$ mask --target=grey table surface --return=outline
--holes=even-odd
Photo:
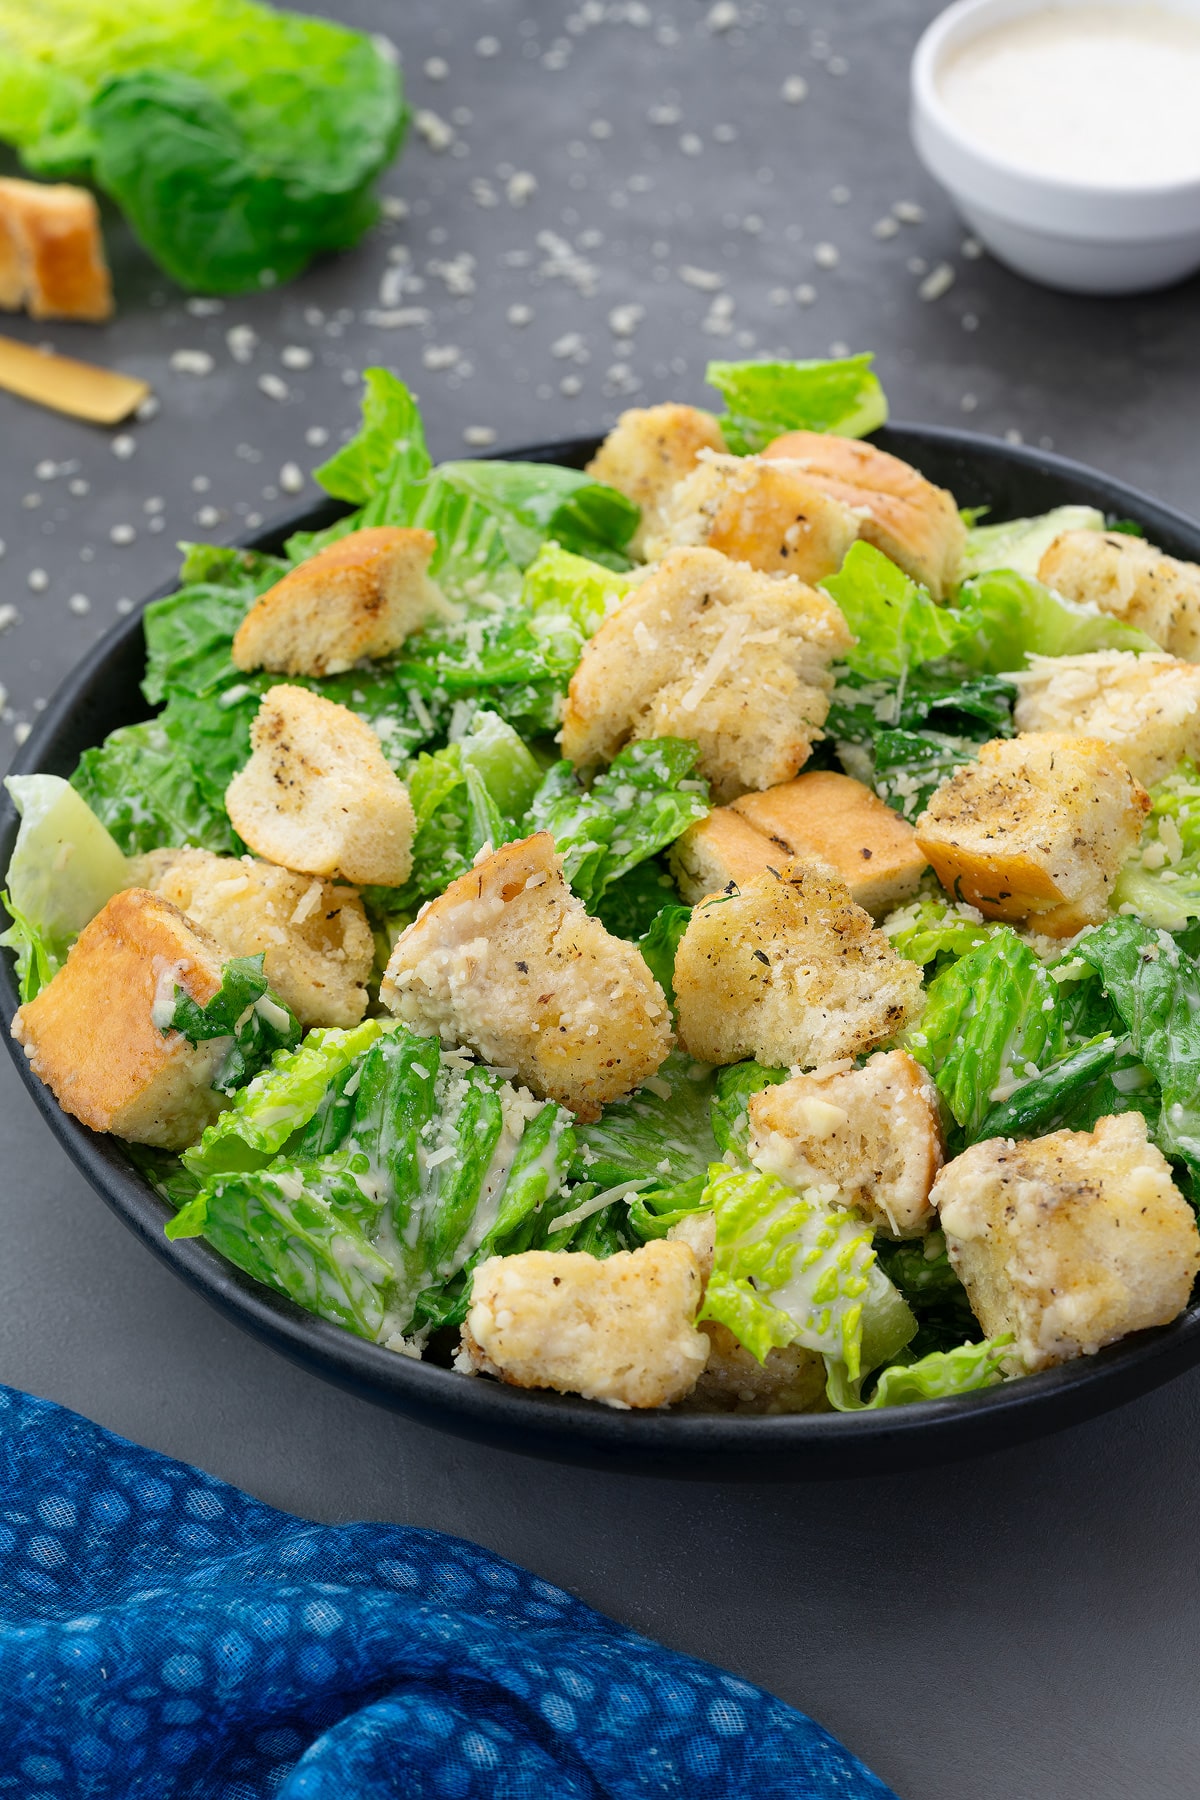
[[[438,456],[596,430],[631,402],[702,397],[708,357],[874,348],[895,415],[1023,436],[1095,464],[1196,512],[1199,286],[1111,303],[1042,293],[980,255],[907,144],[905,74],[912,43],[936,8],[919,0],[809,0],[808,5],[526,0],[348,0],[326,9],[398,41],[421,126],[384,186],[397,203],[368,242],[282,291],[219,305],[183,299],[111,228],[121,309],[106,329],[11,325],[15,334],[146,374],[160,401],[156,416],[109,435],[0,399],[0,767],[53,687],[116,615],[170,577],[180,538],[232,538],[316,495],[303,473],[353,424],[361,368],[393,365],[420,391]],[[908,1800],[1192,1800],[1200,1788],[1200,1727],[1194,1693],[1200,1610],[1194,1539],[1200,1500],[1200,1373],[1099,1422],[1025,1448],[922,1474],[831,1485],[699,1484],[584,1472],[483,1451],[359,1403],[299,1372],[216,1316],[127,1235],[68,1164],[0,1058],[0,1377],[227,1478],[275,1504],[321,1519],[381,1518],[433,1526],[485,1542],[651,1635],[751,1677],[827,1723]]]

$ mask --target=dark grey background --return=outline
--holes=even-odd
[[[407,205],[358,250],[277,294],[190,308],[112,227],[121,312],[107,329],[10,325],[15,334],[148,375],[161,408],[119,440],[0,398],[0,609],[0,757],[1,767],[36,708],[117,612],[171,575],[178,538],[231,537],[304,501],[279,475],[325,454],[305,434],[322,427],[333,445],[356,417],[358,371],[378,360],[399,369],[421,393],[436,455],[466,454],[488,430],[499,448],[598,428],[626,403],[703,396],[707,357],[875,348],[896,417],[948,422],[1053,445],[1196,512],[1199,284],[1119,303],[1044,294],[982,258],[913,159],[906,135],[906,61],[932,6],[913,0],[847,0],[718,8],[677,0],[637,4],[345,0],[337,12],[400,43],[413,100],[451,128],[445,149],[416,134],[385,187]],[[296,1371],[210,1314],[113,1221],[66,1162],[0,1063],[0,1376],[315,1518],[381,1517],[436,1526],[486,1542],[654,1636],[749,1675],[824,1720],[909,1800],[1192,1800],[1200,1789],[1196,1537],[1200,1374],[1108,1419],[1029,1448],[922,1476],[822,1486],[695,1485],[571,1471],[478,1451],[350,1400]],[[248,363],[233,359],[225,333],[248,324],[260,339]],[[939,299],[922,299],[921,282],[944,262],[956,278]],[[209,353],[207,376],[171,370],[177,350]],[[285,399],[259,389],[263,374],[286,382]]]

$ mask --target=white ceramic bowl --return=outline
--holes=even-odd
[[[930,24],[917,46],[911,69],[912,137],[924,165],[947,190],[974,231],[999,259],[1024,275],[1054,288],[1083,293],[1120,294],[1162,287],[1200,269],[1200,180],[1190,179],[1176,184],[1115,188],[1045,176],[1009,162],[973,140],[943,104],[937,81],[946,58],[986,29],[1048,9],[1042,0],[959,0]],[[1169,9],[1200,18],[1200,0],[1164,0]],[[1055,0],[1059,9],[1089,0]]]

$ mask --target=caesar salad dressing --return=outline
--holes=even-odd
[[[176,1005],[176,989],[183,986],[183,975],[192,967],[186,960],[163,964],[158,970],[154,997],[151,1010],[151,1020],[156,1029],[164,1033],[172,1029]]]
[[[1167,185],[1200,178],[1200,19],[1156,5],[1155,4],[1053,6],[984,31],[947,56],[938,75],[939,97],[963,132],[1004,160],[1050,177],[1092,186],[1132,188]]]

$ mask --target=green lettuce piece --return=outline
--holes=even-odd
[[[972,523],[968,528],[963,556],[960,565],[960,579],[964,580],[992,570],[1007,570],[1036,580],[1041,557],[1062,532],[1085,530],[1104,531],[1105,516],[1095,508],[1081,505],[1063,505],[1042,515],[993,524]]]
[[[207,1128],[199,1143],[184,1153],[183,1160],[189,1171],[204,1180],[223,1173],[259,1169],[277,1155],[292,1134],[310,1122],[337,1079],[383,1034],[398,1028],[379,1019],[368,1019],[356,1027],[312,1029],[298,1048],[277,1053],[269,1067],[238,1092],[231,1107]]]
[[[1065,656],[1105,649],[1145,651],[1159,648],[1146,634],[1096,607],[1070,602],[1031,578],[1007,569],[983,573],[961,584],[957,598],[964,625],[964,636],[954,654],[972,667],[995,675],[1024,668],[1028,655]]]
[[[214,796],[188,754],[179,721],[159,719],[120,728],[97,747],[84,752],[70,782],[126,855],[135,856],[165,845],[199,847],[220,855],[239,854],[243,847],[225,814],[221,795]]]
[[[523,829],[528,832],[547,830],[553,835],[568,879],[577,895],[592,909],[613,882],[669,844],[709,811],[707,782],[693,774],[699,749],[692,741],[663,738],[636,741],[625,748],[587,790],[578,779],[571,762],[558,762],[548,771],[532,800]]]
[[[533,562],[546,542],[621,571],[629,566],[626,549],[640,518],[640,509],[622,494],[582,472],[552,464],[509,461],[464,461],[441,464],[436,472],[437,479],[474,501],[494,517],[510,559],[523,570]]]
[[[586,557],[564,550],[556,543],[545,543],[525,570],[521,601],[534,617],[536,630],[547,635],[559,629],[577,634],[581,641],[591,637],[632,589],[632,579]]]
[[[727,446],[736,454],[759,453],[772,439],[792,430],[827,432],[858,439],[886,423],[889,408],[881,386],[872,369],[873,355],[864,354],[832,360],[709,362],[705,379],[722,394],[728,411],[719,419]]]
[[[1145,924],[1175,932],[1183,931],[1191,920],[1200,918],[1200,770],[1186,760],[1172,774],[1151,788],[1151,808],[1139,846],[1121,870],[1111,901],[1114,911],[1135,913]]]
[[[0,936],[0,943],[16,951],[18,980],[22,1001],[30,1000],[53,978],[78,934],[115,893],[130,885],[126,860],[112,835],[71,785],[56,775],[8,776],[4,784],[22,819],[6,875],[7,889],[2,901],[13,924]]]
[[[958,960],[983,944],[1004,927],[982,918],[975,908],[939,897],[926,897],[899,908],[883,920],[882,928],[899,954],[924,967],[934,966],[934,973],[948,962]]]
[[[1089,964],[1098,971],[1106,994],[1127,1030],[1133,1057],[1149,1071],[1161,1090],[1161,1111],[1155,1135],[1161,1149],[1182,1159],[1194,1173],[1200,1173],[1200,966],[1166,931],[1151,929],[1135,918],[1128,916],[1112,919],[1078,939],[1071,957]]]
[[[979,1126],[979,1138],[1005,1137],[1030,1138],[1061,1129],[1091,1131],[1099,1118],[1130,1110],[1141,1110],[1155,1127],[1161,1110],[1161,1091],[1155,1078],[1132,1050],[1128,1039],[1108,1036],[1068,1051],[1034,1079],[1023,1084],[1008,1097],[991,1108]]]
[[[371,185],[399,149],[407,119],[398,67],[372,38],[327,21],[274,10],[250,0],[140,0],[135,9],[115,0],[0,0],[0,138],[14,145],[32,173],[46,178],[92,180],[122,207],[139,238],[164,269],[186,287],[235,293],[290,280],[317,254],[355,243],[377,215]]]
[[[262,1069],[277,1051],[295,1049],[302,1031],[291,1009],[270,990],[263,969],[264,956],[260,954],[230,960],[223,966],[221,986],[211,1000],[201,1006],[178,984],[175,988],[175,1004],[170,1018],[161,1028],[165,1034],[177,1030],[194,1046],[204,1041],[229,1037],[231,1045],[211,1084],[217,1091],[232,1095]]]
[[[768,1067],[753,1059],[721,1068],[717,1073],[715,1094],[712,1107],[713,1130],[722,1154],[740,1161],[746,1160],[748,1135],[748,1104],[753,1095],[788,1079],[787,1069]]]
[[[925,1010],[918,1028],[908,1033],[908,1046],[916,1060],[930,1071],[956,1123],[963,1129],[967,1142],[975,1141],[998,1094],[1042,1073],[1042,1066],[1058,1057],[1063,1045],[1063,1020],[1057,983],[1026,943],[1007,927],[942,970],[928,986]]]
[[[772,1349],[795,1343],[843,1363],[852,1381],[864,1371],[864,1317],[869,1297],[889,1315],[871,1347],[873,1357],[894,1356],[917,1329],[916,1320],[883,1274],[870,1275],[875,1262],[871,1230],[854,1213],[830,1209],[768,1175],[713,1167],[702,1202],[715,1213],[715,1252],[713,1269],[698,1317],[723,1323],[761,1363]]]
[[[640,944],[653,931],[661,913],[679,905],[678,889],[660,854],[647,859],[610,883],[594,908],[594,914],[611,934]]]
[[[936,1227],[920,1239],[891,1242],[877,1237],[875,1245],[879,1267],[886,1274],[918,1319],[920,1329],[907,1347],[909,1355],[919,1357],[933,1350],[951,1350],[978,1329],[964,1286],[949,1261],[944,1235]]]
[[[1002,1357],[1012,1338],[1010,1334],[975,1343],[965,1343],[949,1350],[932,1351],[911,1363],[900,1362],[882,1369],[869,1400],[862,1400],[845,1364],[830,1361],[826,1392],[831,1403],[837,1411],[854,1412],[929,1400],[951,1398],[985,1389],[1003,1380]]]
[[[846,656],[846,665],[855,673],[869,679],[902,677],[909,669],[932,660],[958,654],[971,629],[957,612],[934,602],[932,596],[875,547],[861,540],[851,546],[839,572],[820,583],[841,609],[857,641]]]
[[[711,1104],[715,1091],[715,1071],[674,1051],[655,1076],[628,1098],[605,1106],[600,1121],[575,1126],[577,1149],[571,1177],[597,1184],[597,1191],[650,1178],[656,1186],[669,1189],[697,1175],[704,1176],[720,1154],[713,1130]]]
[[[652,974],[662,989],[673,1011],[675,1003],[674,986],[674,967],[679,945],[691,919],[692,907],[681,904],[669,904],[656,915],[649,929],[639,940],[639,948]]]
[[[419,408],[408,387],[388,369],[372,367],[363,371],[364,387],[361,430],[313,473],[314,479],[332,496],[361,506],[371,499],[387,475],[409,482],[423,481],[432,467]]]

